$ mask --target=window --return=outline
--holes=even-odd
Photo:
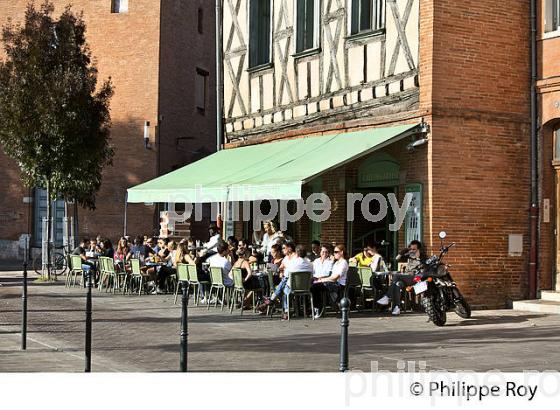
[[[544,31],[547,32],[557,31],[559,28],[559,20],[560,0],[545,0],[545,6],[544,27]]]
[[[196,69],[195,92],[195,105],[197,109],[200,113],[204,114],[206,109],[206,103],[207,95],[208,81],[209,73],[206,71],[199,68]]]
[[[405,215],[405,242],[407,246],[412,240],[417,240],[421,241],[422,237],[422,184],[407,184],[405,188],[407,194],[412,194],[412,199]]]
[[[124,13],[128,12],[128,0],[112,0],[111,12],[114,13]]]
[[[199,7],[198,12],[197,18],[198,32],[199,34],[203,34],[203,9]]]
[[[352,2],[351,17],[350,34],[355,34],[374,31],[382,29],[385,27],[385,0],[349,0]]]
[[[41,246],[43,229],[43,218],[46,218],[47,208],[47,201],[46,190],[38,188],[35,188],[34,213],[34,246]],[[64,207],[64,200],[56,200],[51,203],[51,218],[53,219],[52,232],[51,230],[52,237],[56,246],[62,245],[63,241],[63,229]]]
[[[250,0],[250,14],[249,29],[250,33],[249,44],[249,68],[261,66],[270,62],[271,20],[271,0]]]
[[[318,38],[319,16],[320,9],[319,0],[297,0],[296,23],[296,51],[297,53],[319,47],[318,46]]]

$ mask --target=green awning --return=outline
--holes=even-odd
[[[302,184],[331,169],[370,153],[420,130],[420,124],[415,124],[373,129],[315,137],[308,137],[265,143],[220,151],[177,170],[128,189],[127,202],[198,203],[238,201],[249,201],[265,199],[281,199],[288,200],[301,198],[301,188]]]

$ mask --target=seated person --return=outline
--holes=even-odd
[[[91,271],[95,274],[95,263],[88,261],[86,254],[86,249],[90,243],[90,240],[87,238],[83,238],[80,243],[78,247],[73,250],[72,255],[76,255],[80,256],[81,260],[81,268],[84,273],[88,273]]]
[[[157,285],[154,293],[161,294],[164,288],[168,277],[172,275],[176,274],[177,263],[180,262],[181,253],[177,251],[177,245],[175,241],[172,240],[168,242],[168,247],[169,253],[165,265],[155,268],[157,273]]]
[[[141,236],[137,236],[134,240],[134,245],[131,247],[129,255],[127,256],[127,260],[132,258],[139,259],[141,265],[144,265],[150,256],[154,254],[154,251],[143,243],[143,239]]]
[[[266,264],[268,269],[272,270],[273,274],[273,279],[274,283],[269,286],[274,286],[279,284],[281,280],[280,275],[280,267],[283,261],[282,246],[281,244],[274,244],[271,248],[270,262]]]
[[[386,278],[383,274],[388,272],[388,269],[382,256],[378,253],[378,249],[376,244],[372,244],[370,249],[372,256],[372,261],[370,267],[375,274],[371,278],[371,286],[378,291],[382,289],[385,284]]]
[[[320,318],[323,311],[322,290],[326,290],[332,303],[337,303],[340,288],[346,285],[347,271],[348,273],[349,265],[347,259],[345,245],[339,244],[334,247],[334,261],[330,275],[326,277],[321,277],[316,279],[312,287],[313,299],[315,307],[315,311],[313,313],[315,318]]]
[[[249,253],[243,251],[240,247],[237,251],[238,260],[233,264],[229,276],[233,281],[233,268],[237,268],[241,269],[243,281],[243,285],[244,289],[251,291],[245,296],[244,305],[245,307],[252,297],[252,291],[256,289],[260,289],[264,288],[264,287],[260,278],[254,275],[249,260]]]
[[[203,270],[199,258],[196,253],[194,242],[191,238],[187,238],[187,240],[183,240],[179,243],[178,248],[178,255],[177,257],[178,263],[183,263],[196,266],[197,275],[197,279],[199,282],[209,282],[210,280],[210,276],[208,272]],[[205,285],[201,283],[199,291],[201,291],[203,295],[205,291]]]
[[[239,254],[243,254],[248,262],[248,263],[252,265],[253,264],[258,263],[258,259],[253,253],[251,249],[249,249],[250,243],[248,240],[243,238],[239,240],[238,244],[238,256],[240,255]]]
[[[334,261],[331,259],[332,251],[332,246],[329,244],[325,244],[320,247],[319,257],[313,261],[313,278],[319,278],[326,277],[330,276]]]
[[[371,265],[372,261],[373,253],[371,248],[372,248],[371,244],[366,244],[366,245],[360,253],[356,255],[349,261],[354,262],[355,262],[357,267],[359,268],[364,267],[368,267]]]
[[[125,238],[121,237],[118,242],[116,250],[114,254],[114,258],[115,264],[119,266],[122,270],[124,267],[128,261],[128,259],[130,256],[130,250],[127,242]]]
[[[289,285],[289,277],[292,272],[313,272],[313,265],[305,259],[307,253],[304,247],[300,246],[296,246],[294,242],[285,242],[282,248],[285,256],[280,267],[281,277],[282,278],[273,295],[269,298],[265,298],[265,301],[257,308],[262,311],[266,310],[267,306],[281,296],[284,296],[282,300],[283,310],[282,320],[288,320],[288,298],[291,291]]]
[[[87,257],[90,258],[94,258],[98,257],[101,253],[101,251],[96,240],[97,239],[90,239],[88,244],[85,244],[85,252]]]
[[[227,257],[230,262],[232,264],[236,262],[238,256],[237,255],[238,245],[239,241],[233,236],[231,236],[227,238],[228,249],[228,253]]]
[[[169,249],[168,245],[170,240],[168,239],[170,238],[160,238],[158,242],[159,249],[156,254],[152,257],[153,262],[164,261],[168,258],[169,253]],[[149,249],[148,247],[144,245],[147,253],[150,254]]]
[[[401,290],[407,286],[412,286],[414,283],[414,277],[413,273],[418,266],[425,261],[426,257],[423,251],[421,241],[413,240],[408,247],[408,251],[406,254],[401,251],[401,258],[397,257],[397,260],[401,259],[405,256],[408,260],[405,274],[397,274],[393,275],[392,283],[387,293],[382,298],[377,301],[378,304],[386,306],[392,301],[393,306],[392,315],[400,315]]]
[[[114,249],[112,243],[109,239],[105,239],[103,242],[102,250],[101,255],[102,256],[108,257],[112,259],[114,258]]]
[[[320,242],[317,240],[313,240],[311,243],[311,250],[307,255],[307,259],[312,262],[318,258],[320,257],[321,249],[322,248]]]
[[[229,252],[228,245],[226,242],[220,240],[217,245],[216,249],[217,253],[209,257],[207,260],[209,264],[210,268],[215,267],[221,268],[222,272],[222,276],[223,282],[226,287],[233,287],[233,281],[229,276],[232,266],[230,262],[227,258],[228,250]]]
[[[145,240],[145,245],[150,249],[153,251],[151,253],[155,254],[156,252],[154,249],[156,242],[154,238],[152,237],[148,237],[146,241]]]

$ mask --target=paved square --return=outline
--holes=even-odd
[[[560,316],[546,315],[507,310],[491,311],[475,311],[471,320],[463,320],[451,312],[446,327],[438,328],[427,322],[424,314],[404,314],[399,317],[368,312],[352,312],[350,317],[349,348],[351,369],[370,370],[374,361],[381,370],[397,371],[404,361],[425,362],[428,370],[462,370],[485,371],[495,369],[506,371],[539,370],[560,370]],[[206,307],[191,307],[189,311],[189,371],[322,371],[333,372],[338,370],[340,319],[332,314],[317,321],[297,318],[289,322],[281,322],[277,316],[272,320],[247,312],[242,316]],[[33,371],[83,372],[85,290],[77,287],[68,290],[61,284],[46,284],[30,283],[28,304],[29,312],[28,351],[20,351],[21,291],[21,272],[0,272],[0,372]],[[179,355],[180,306],[173,304],[173,296],[125,296],[94,292],[92,370],[99,372],[163,372],[179,370]],[[31,273],[31,281],[37,277]]]

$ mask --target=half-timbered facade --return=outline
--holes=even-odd
[[[224,111],[227,142],[231,142],[241,137],[261,136],[268,132],[321,122],[336,122],[363,116],[374,116],[387,110],[401,112],[418,106],[419,14],[419,0],[225,0],[223,24],[224,86]]]

